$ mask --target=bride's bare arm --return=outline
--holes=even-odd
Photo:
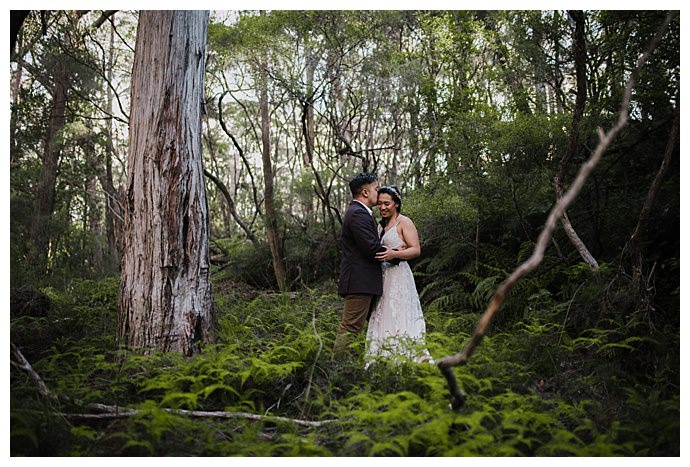
[[[407,247],[394,253],[397,258],[404,260],[413,259],[419,257],[421,253],[421,247],[417,229],[411,219],[405,217],[400,224],[401,227],[400,236],[406,246]]]
[[[418,233],[414,224],[409,218],[405,217],[400,220],[398,227],[399,231],[398,232],[400,237],[404,243],[396,250],[388,250],[377,255],[376,258],[381,261],[390,261],[395,259],[406,260],[417,258],[421,253],[421,248]]]

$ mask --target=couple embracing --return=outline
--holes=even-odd
[[[402,198],[400,190],[392,185],[380,186],[376,175],[369,173],[359,173],[348,182],[353,198],[345,214],[342,229],[342,257],[338,293],[345,297],[343,316],[336,334],[334,353],[340,351],[349,344],[352,335],[361,332],[368,319],[366,353],[368,366],[375,357],[401,358],[419,362],[433,361],[423,345],[426,328],[413,276],[407,260],[417,258],[421,252],[418,234],[414,224],[409,218],[401,214]],[[374,219],[372,208],[376,206],[383,218],[379,226]]]

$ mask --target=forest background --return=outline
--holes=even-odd
[[[132,73],[137,36],[137,11],[30,11],[17,31],[10,58],[10,334],[13,352],[10,379],[10,455],[281,455],[679,456],[680,452],[680,13],[661,11],[212,11],[206,45],[201,138],[208,224],[213,323],[208,341],[189,355],[165,349],[143,352],[128,346],[121,329],[121,261],[125,244]],[[605,152],[551,240],[539,267],[514,285],[469,363],[453,370],[467,398],[460,410],[449,410],[447,382],[435,366],[383,361],[364,372],[361,335],[348,359],[333,359],[330,350],[343,304],[336,291],[341,216],[349,200],[347,178],[364,169],[403,189],[403,212],[415,221],[422,241],[422,256],[412,263],[427,323],[427,346],[436,359],[460,351],[498,288],[533,251],[550,211],[600,142],[600,133],[616,125],[626,84],[634,77],[628,122]],[[634,72],[639,57],[658,33],[658,42],[638,74]],[[176,199],[172,190],[161,199]]]

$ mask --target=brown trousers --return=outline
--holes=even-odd
[[[369,294],[350,294],[345,297],[343,316],[338,328],[333,349],[334,353],[348,346],[353,335],[362,331],[364,324],[369,317],[377,301],[377,297]]]

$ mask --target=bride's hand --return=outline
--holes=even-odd
[[[379,261],[390,261],[395,258],[394,254],[395,250],[392,250],[387,247],[385,247],[386,249],[376,254],[375,259]]]
[[[392,252],[391,253],[391,249],[386,246],[384,246],[385,250],[379,251],[374,258],[375,259],[379,261],[390,261]]]

